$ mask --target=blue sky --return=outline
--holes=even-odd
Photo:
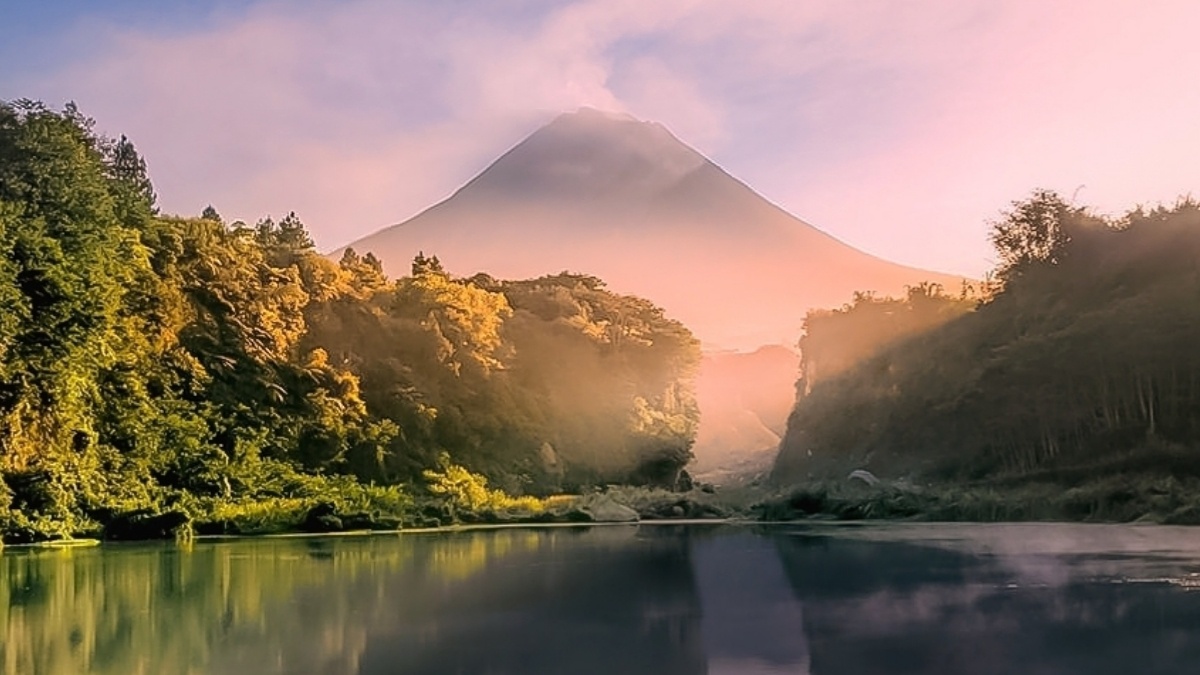
[[[56,106],[73,99],[109,134],[128,134],[146,157],[164,210],[193,215],[210,202],[227,217],[251,220],[296,210],[327,249],[406,218],[452,192],[493,158],[559,112],[587,104],[657,121],[792,213],[854,245],[890,260],[978,276],[991,265],[985,222],[1035,187],[1051,187],[1108,213],[1146,202],[1169,201],[1200,186],[1200,87],[1190,86],[1200,68],[1193,32],[1200,9],[1192,2],[1060,2],[953,0],[855,2],[659,0],[397,2],[393,1],[0,2],[0,99],[35,98]]]

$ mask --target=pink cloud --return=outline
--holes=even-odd
[[[508,147],[561,110],[589,104],[660,121],[777,203],[852,244],[901,262],[975,275],[987,268],[986,219],[1036,185],[1071,193],[1081,184],[1080,200],[1112,211],[1146,200],[1167,200],[1196,187],[1200,89],[1188,86],[1200,64],[1192,33],[1200,8],[1189,2],[922,2],[840,3],[773,0],[744,4],[697,0],[564,2],[520,21],[470,8],[373,1],[317,5],[268,2],[204,30],[166,37],[98,25],[87,32],[99,39],[95,57],[56,74],[28,79],[29,95],[56,101],[74,99],[106,129],[130,135],[147,156],[165,208],[193,214],[212,201],[226,216],[251,219],[295,209],[328,248],[407,217],[445,196]]]

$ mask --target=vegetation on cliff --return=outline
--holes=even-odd
[[[992,226],[999,262],[994,284],[971,312],[956,308],[926,329],[876,345],[836,373],[806,372],[772,478],[782,484],[844,479],[851,470],[866,469],[886,483],[988,490],[1011,495],[1018,486],[1047,485],[1060,492],[1106,484],[1117,501],[1142,503],[1145,508],[1109,509],[1123,518],[1149,514],[1162,518],[1187,505],[1175,498],[1154,506],[1142,498],[1156,491],[1182,494],[1200,475],[1192,458],[1200,449],[1200,291],[1200,204],[1187,198],[1170,207],[1138,208],[1117,219],[1104,219],[1049,192],[1037,191]],[[842,344],[862,301],[849,309],[811,322],[802,345]],[[1067,505],[1052,512],[1067,518],[1079,510]],[[1128,484],[1107,485],[1118,478]]]

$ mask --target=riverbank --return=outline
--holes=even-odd
[[[456,498],[434,497],[360,503],[355,501],[314,498],[270,499],[239,503],[218,503],[157,511],[144,509],[115,514],[85,530],[38,537],[10,537],[9,546],[68,546],[76,542],[216,539],[225,537],[325,535],[355,533],[424,532],[475,527],[576,525],[668,521],[713,521],[745,516],[752,501],[748,492],[718,493],[710,488],[682,492],[626,486],[611,486],[581,495],[559,495],[542,498],[495,498],[469,505]]]
[[[820,481],[793,487],[778,495],[763,499],[750,509],[753,518],[770,521],[813,519],[857,520],[906,520],[948,522],[1017,522],[1040,521],[1123,523],[1138,522],[1172,525],[1200,525],[1200,480],[1190,477],[1131,475],[1112,475],[1080,481],[998,481],[951,485],[917,486],[901,482],[870,485],[863,481]]]
[[[708,487],[681,492],[618,485],[581,495],[560,495],[540,499],[526,498],[496,507],[466,508],[448,499],[422,499],[395,504],[396,509],[350,510],[345,505],[317,499],[268,501],[212,511],[211,515],[194,518],[177,511],[154,513],[142,511],[119,515],[105,526],[59,539],[23,543],[57,547],[101,540],[109,541],[218,539],[232,537],[459,531],[475,528],[588,525],[605,523],[849,521],[986,522],[1042,522],[1149,523],[1169,525],[1200,525],[1200,479],[1144,475],[1114,475],[1070,482],[1041,481],[914,485],[905,482],[817,481],[770,493],[765,488],[750,486],[722,489]]]

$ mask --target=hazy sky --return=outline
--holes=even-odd
[[[1049,187],[1110,213],[1200,190],[1200,52],[1196,40],[1200,3],[1104,0],[1065,2],[1005,0],[840,1],[614,0],[576,2],[524,0],[142,2],[137,0],[0,1],[0,99],[35,98],[57,107],[74,99],[105,133],[129,135],[146,157],[165,211],[195,215],[210,202],[226,217],[250,220],[295,210],[327,249],[404,219],[449,194],[502,152],[559,112],[587,105],[656,120],[769,198],[810,223],[876,255],[913,265],[977,276],[992,265],[985,222],[1035,187]]]

